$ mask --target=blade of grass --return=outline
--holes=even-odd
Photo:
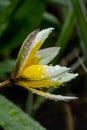
[[[60,52],[58,55],[59,56],[55,58],[55,61],[53,61],[55,65],[56,62],[57,64],[57,60],[58,61],[60,56],[61,56],[63,52],[66,47],[69,40],[74,27],[73,13],[70,9],[67,14],[66,18],[61,31],[57,41],[55,45],[58,46],[60,46],[61,47]]]
[[[87,56],[87,16],[86,15],[84,2],[81,0],[71,0],[71,3],[73,11],[77,24],[79,31],[78,30],[79,38],[82,42],[80,42],[81,44],[82,49],[86,60]],[[85,75],[85,83],[84,92],[84,96],[87,100],[87,75]],[[86,66],[87,64],[87,59],[86,61]]]
[[[74,15],[77,22],[78,29],[79,29],[78,33],[80,34],[80,37],[83,42],[82,43],[84,44],[84,48],[85,50],[83,51],[87,51],[87,17],[85,11],[85,6],[83,1],[81,0],[71,0],[71,2],[73,10]]]

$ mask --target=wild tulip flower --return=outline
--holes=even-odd
[[[15,68],[13,72],[10,77],[10,81],[14,83],[15,85],[19,85],[26,88],[27,89],[34,93],[38,95],[40,95],[48,99],[51,99],[56,101],[61,100],[65,100],[65,101],[77,99],[77,97],[67,96],[57,95],[51,94],[47,92],[41,91],[41,89],[45,87],[45,88],[54,87],[58,87],[62,84],[67,82],[78,76],[78,74],[69,73],[70,68],[64,67],[62,67],[58,65],[53,66],[47,65],[58,53],[60,48],[58,47],[52,47],[44,49],[39,50],[42,45],[47,37],[52,32],[53,28],[49,28],[41,31],[37,30],[33,31],[30,35],[28,35],[23,44],[19,52],[17,59]]]

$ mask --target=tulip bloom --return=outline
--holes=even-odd
[[[69,81],[77,76],[78,74],[69,73],[70,68],[64,67],[58,66],[60,65],[52,66],[47,65],[58,53],[60,48],[58,47],[52,47],[40,50],[39,50],[45,40],[51,32],[52,32],[53,28],[49,28],[41,31],[37,30],[33,31],[25,40],[19,52],[18,57],[16,62],[16,66],[13,73],[12,72],[11,79],[13,80],[14,84],[22,86],[26,88],[34,93],[38,95],[40,95],[48,99],[51,99],[56,101],[61,100],[65,100],[65,101],[77,99],[77,97],[72,97],[66,96],[56,95],[41,91],[40,89],[46,87],[46,88],[53,87],[58,87],[62,84],[68,81]]]

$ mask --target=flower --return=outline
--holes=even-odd
[[[16,65],[15,69],[11,76],[11,77],[16,85],[19,85],[24,87],[31,91],[48,99],[51,99],[56,101],[61,100],[65,100],[65,101],[77,99],[77,97],[73,97],[58,95],[56,95],[41,91],[40,88],[47,87],[45,88],[54,87],[58,87],[62,84],[78,76],[78,74],[69,73],[70,68],[64,67],[58,66],[60,65],[52,66],[47,65],[58,53],[60,48],[58,47],[52,47],[40,50],[39,50],[45,40],[51,32],[52,32],[53,28],[49,28],[41,31],[37,30],[33,31],[25,40],[20,50],[17,58]]]

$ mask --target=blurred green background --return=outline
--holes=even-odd
[[[9,114],[12,109],[4,109],[10,107],[8,99],[19,107],[30,117],[29,122],[31,118],[38,121],[44,127],[49,130],[87,130],[87,66],[87,9],[87,0],[0,0],[0,81],[3,81],[9,78],[10,74],[14,68],[17,55],[20,47],[22,43],[26,37],[29,33],[36,29],[42,29],[50,27],[54,27],[55,29],[50,36],[46,41],[42,47],[43,48],[53,46],[57,46],[61,47],[59,55],[51,62],[53,65],[58,64],[64,66],[71,67],[71,72],[76,72],[80,74],[77,78],[66,84],[64,84],[59,88],[46,90],[56,94],[69,95],[75,95],[79,97],[79,99],[75,101],[72,101],[68,103],[60,102],[55,102],[43,99],[43,98],[35,95],[29,92],[25,89],[19,86],[14,86],[14,85],[6,87],[0,89],[0,94],[5,96],[7,99],[0,98],[0,102],[2,102],[0,105],[0,130],[23,130],[21,129],[29,130],[29,129],[24,127],[28,126],[18,127],[25,124],[19,120],[22,124],[17,124],[17,128],[13,127],[15,122],[16,122],[15,117],[11,120],[7,121],[10,117],[15,115],[13,111],[13,115]],[[36,128],[30,127],[30,130],[43,130],[43,128],[39,126],[35,127]],[[17,109],[13,105],[14,111]],[[28,121],[25,116],[26,121]],[[34,124],[30,123],[31,124],[34,126]],[[19,114],[21,115],[19,118],[23,115]],[[8,115],[5,114],[8,113]],[[7,124],[4,123],[7,122]]]

